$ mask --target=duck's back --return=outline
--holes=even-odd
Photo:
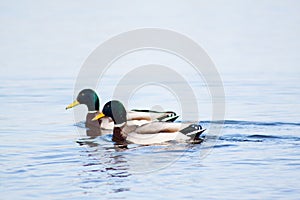
[[[138,134],[150,134],[163,133],[161,132],[168,133],[172,133],[177,132],[183,128],[185,127],[185,125],[181,123],[177,123],[161,122],[150,122],[152,123],[145,124],[141,126],[137,127],[137,128],[134,132]]]

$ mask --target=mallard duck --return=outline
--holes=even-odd
[[[95,114],[99,112],[100,101],[98,95],[94,90],[90,89],[85,89],[80,91],[75,101],[67,106],[66,109],[70,109],[81,104],[87,105],[88,111],[86,118],[86,127],[100,127],[104,129],[112,130],[114,126],[113,121],[108,117],[104,117],[97,121],[91,121],[95,116]],[[175,112],[169,111],[165,112],[161,112],[150,110],[140,110],[136,109],[127,112],[127,121],[132,124],[136,124],[139,125],[151,122],[152,121],[160,121],[171,122],[175,121],[178,117]]]
[[[193,142],[202,140],[198,137],[206,130],[202,129],[201,125],[195,124],[172,123],[164,122],[152,122],[142,125],[129,125],[126,118],[127,114],[126,110],[121,102],[116,100],[112,100],[105,104],[101,113],[97,114],[92,120],[97,120],[106,117],[110,117],[114,123],[113,136],[112,140],[118,144],[125,145],[129,143],[133,143],[137,144],[146,145],[162,143],[175,140],[184,141],[189,141]]]

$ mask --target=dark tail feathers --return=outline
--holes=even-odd
[[[187,127],[179,131],[182,133],[190,137],[194,140],[199,140],[200,138],[199,139],[200,135],[207,129],[203,129],[201,125],[196,124],[192,124]]]

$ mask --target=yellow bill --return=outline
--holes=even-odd
[[[101,113],[96,115],[92,120],[93,121],[100,119],[106,116],[101,112]]]
[[[76,99],[73,103],[69,104],[66,108],[66,110],[74,107],[80,104]]]

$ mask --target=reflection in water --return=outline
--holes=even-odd
[[[83,162],[81,171],[79,175],[81,178],[81,183],[80,188],[83,189],[85,194],[95,194],[95,191],[105,194],[110,193],[122,193],[130,191],[133,189],[130,185],[132,185],[132,176],[149,174],[149,172],[158,171],[168,167],[184,155],[190,149],[195,145],[180,144],[176,143],[172,144],[168,143],[163,145],[151,146],[129,145],[128,147],[122,147],[114,145],[111,141],[112,134],[98,137],[83,138],[76,142],[81,146],[85,148],[79,153]]]
[[[108,193],[117,195],[118,193],[125,197],[124,193],[134,190],[131,186],[132,176],[148,174],[155,171],[157,172],[168,167],[183,156],[188,151],[196,144],[180,144],[175,142],[171,142],[159,145],[144,146],[133,144],[126,146],[115,145],[112,141],[112,131],[101,132],[98,125],[92,124],[85,124],[87,137],[84,137],[77,141],[80,146],[84,147],[80,152],[80,156],[83,161],[79,175],[81,182],[79,186],[85,194],[92,195],[96,192],[106,196]]]
[[[93,193],[96,191],[104,193],[118,193],[130,191],[130,189],[126,183],[131,175],[129,172],[129,166],[126,159],[120,152],[124,151],[124,149],[114,145],[110,142],[104,143],[100,145],[96,140],[100,138],[93,137],[88,138],[84,138],[77,142],[79,144],[85,147],[85,149],[79,153],[84,160],[82,165],[83,167],[79,175],[82,179],[81,183],[81,187],[86,194]]]

